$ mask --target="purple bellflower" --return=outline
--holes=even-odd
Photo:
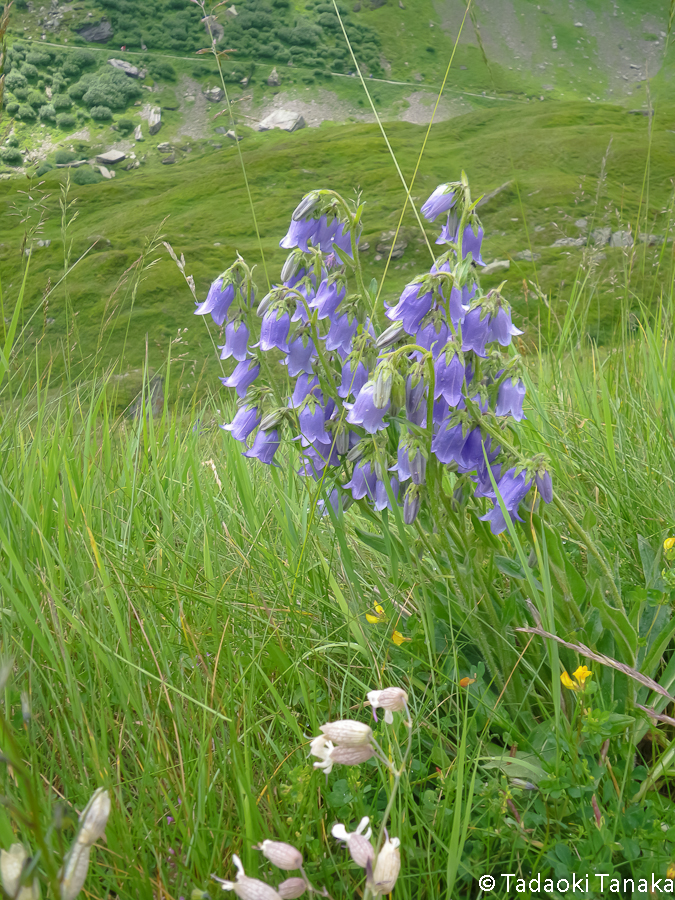
[[[454,191],[449,190],[449,185],[443,184],[438,186],[423,205],[421,209],[422,214],[429,222],[433,222],[438,215],[448,212],[454,205],[456,200]]]
[[[330,437],[325,430],[325,412],[322,406],[311,397],[305,403],[299,414],[299,421],[301,433],[308,442],[313,443],[317,441],[330,444]]]
[[[219,347],[222,351],[220,358],[222,360],[228,359],[232,356],[238,361],[242,361],[246,359],[248,346],[249,331],[247,325],[241,321],[238,322],[234,321],[227,324],[225,334],[226,338],[225,345]]]
[[[381,511],[385,508],[391,509],[391,503],[387,491],[385,481],[378,480],[376,484],[375,495],[375,500],[374,507],[376,511]],[[391,477],[390,482],[391,491],[395,499],[398,497],[400,486],[396,477]]]
[[[462,352],[473,350],[479,357],[486,358],[485,346],[487,342],[489,334],[489,325],[490,317],[486,315],[482,320],[480,315],[484,312],[481,306],[477,306],[466,315],[462,329]]]
[[[511,342],[511,336],[523,334],[523,332],[512,324],[511,315],[510,311],[500,307],[495,316],[491,317],[489,328],[488,342],[498,341],[501,346],[508,346]]]
[[[435,362],[435,389],[434,400],[442,396],[449,406],[457,406],[462,396],[462,391],[466,374],[466,368],[461,357],[458,353],[457,344],[451,340],[438,355]]]
[[[392,321],[402,321],[403,327],[407,333],[412,335],[416,334],[422,320],[432,307],[433,295],[432,291],[428,290],[421,294],[424,285],[420,282],[412,282],[405,287],[398,302],[395,306],[388,309],[385,315]]]
[[[347,353],[351,351],[352,345],[352,341],[358,327],[358,319],[353,315],[350,323],[350,314],[346,313],[340,316],[331,315],[331,325],[325,339],[326,350],[340,350]]]
[[[194,312],[195,315],[204,315],[210,313],[215,324],[221,327],[226,317],[235,295],[235,288],[234,284],[230,283],[223,287],[223,279],[220,277],[214,281],[209,289],[206,299],[202,303],[198,304]]]
[[[321,402],[322,398],[322,393],[319,389],[319,379],[303,373],[297,380],[291,397],[288,404],[289,408],[299,408],[306,397],[311,393]]]
[[[364,498],[367,494],[369,498],[374,500],[377,477],[375,472],[370,462],[359,461],[354,467],[351,480],[343,486],[345,490],[351,490],[352,496],[355,501]]]
[[[432,440],[431,451],[441,463],[446,464],[453,462],[462,465],[462,452],[466,438],[461,421],[455,425],[451,424],[453,418],[447,417],[441,424],[439,431]]]
[[[552,479],[549,471],[544,471],[543,473],[537,472],[535,476],[535,484],[544,502],[548,504],[548,503],[552,502],[553,496]]]
[[[527,494],[532,484],[532,479],[527,480],[527,475],[524,470],[516,475],[516,470],[514,466],[503,474],[498,483],[498,487],[505,507],[513,518],[523,521],[518,514],[518,507]],[[506,530],[507,525],[500,505],[495,501],[493,509],[480,519],[489,522],[493,534],[498,534]]]
[[[324,279],[320,284],[315,296],[310,303],[310,307],[317,310],[318,319],[321,320],[326,318],[333,317],[340,303],[344,299],[346,292],[344,287],[338,292],[338,284]]]
[[[256,379],[260,371],[260,365],[254,359],[248,359],[238,363],[233,372],[228,378],[219,378],[224,386],[236,389],[239,397],[243,398],[248,388]]]
[[[368,371],[363,362],[359,361],[357,365],[354,359],[348,359],[344,364],[342,368],[342,376],[341,385],[338,389],[338,394],[341,398],[346,399],[352,394],[356,398],[368,380]]]
[[[243,454],[246,458],[256,458],[261,462],[267,465],[273,464],[274,456],[280,446],[280,442],[277,428],[270,431],[263,431],[259,429],[257,433],[252,447]]]
[[[523,401],[526,393],[526,389],[522,380],[518,378],[507,377],[499,387],[495,414],[499,416],[511,414],[516,421],[520,421],[524,418],[523,409]]]
[[[449,329],[444,319],[439,317],[437,321],[430,321],[425,325],[421,325],[415,338],[415,342],[426,350],[431,351],[434,357],[438,355],[449,339],[450,333]],[[416,356],[422,356],[418,352]]]
[[[483,227],[478,227],[476,232],[471,225],[467,225],[464,230],[462,244],[462,255],[463,259],[467,257],[468,253],[471,252],[473,260],[477,265],[482,266],[486,265],[481,256],[481,249],[484,232]]]
[[[234,439],[245,443],[250,434],[257,428],[261,420],[257,407],[253,406],[245,405],[238,409],[232,421],[220,427],[224,430],[229,431]]]
[[[263,351],[268,351],[274,348],[278,349],[285,353],[290,352],[286,342],[290,326],[290,318],[288,312],[283,312],[280,308],[267,310],[262,320],[260,341],[259,345]]]
[[[379,408],[375,405],[374,396],[375,382],[368,381],[361,389],[354,403],[349,410],[346,420],[349,424],[362,426],[370,435],[386,428],[388,423],[382,420],[389,410],[391,405],[389,400],[383,408]]]
[[[298,334],[289,344],[289,348],[287,358],[284,362],[288,367],[288,373],[290,377],[294,377],[302,373],[313,374],[312,361],[316,359],[317,357],[313,340],[305,334]]]
[[[406,415],[410,422],[423,428],[426,420],[426,411],[427,407],[425,394],[426,390],[426,385],[424,381],[421,377],[416,380],[410,375],[406,378]]]

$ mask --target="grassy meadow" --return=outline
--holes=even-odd
[[[398,509],[377,514],[362,500],[338,517],[319,516],[317,485],[297,475],[298,445],[285,439],[273,468],[249,461],[221,426],[234,412],[233,396],[218,386],[217,327],[193,316],[192,275],[198,299],[238,252],[253,264],[260,298],[276,280],[286,253],[277,245],[302,194],[318,186],[364,196],[364,280],[377,279],[387,303],[431,260],[410,208],[401,223],[407,246],[400,260],[375,259],[377,243],[398,225],[406,193],[377,125],[328,125],[292,134],[243,132],[241,147],[197,144],[169,168],[150,155],[147,165],[100,184],[76,186],[61,169],[30,180],[0,181],[0,611],[3,705],[0,709],[0,847],[21,841],[32,850],[34,871],[53,876],[90,794],[103,785],[113,798],[106,836],[97,843],[83,897],[182,900],[218,895],[211,875],[234,878],[233,853],[249,874],[277,886],[284,876],[254,848],[266,838],[288,841],[303,853],[310,882],[336,899],[366,896],[363,874],[330,832],[370,815],[375,833],[386,810],[390,835],[400,838],[402,868],[393,895],[400,900],[458,900],[514,896],[502,875],[526,880],[517,896],[542,896],[527,884],[538,875],[556,884],[545,896],[572,898],[571,875],[592,882],[586,896],[601,897],[597,873],[617,881],[622,898],[646,895],[640,884],[675,874],[675,641],[673,553],[667,539],[675,536],[675,324],[672,157],[675,108],[660,98],[653,116],[632,115],[622,106],[577,101],[515,104],[482,109],[430,128],[394,122],[384,127],[417,209],[437,184],[467,171],[475,197],[510,184],[479,212],[485,226],[484,259],[510,260],[508,271],[483,278],[484,288],[505,282],[527,370],[526,418],[517,429],[521,451],[549,458],[555,495],[496,538],[478,517],[483,508],[458,511],[443,479],[443,513],[406,526]],[[364,696],[393,684],[409,694],[412,742],[400,783],[375,759],[324,774],[312,768],[308,744],[323,723],[347,718],[373,722]],[[386,759],[405,754],[407,731],[398,712],[393,725],[373,724]],[[597,227],[661,237],[627,246],[596,246],[590,234]],[[164,377],[163,395],[146,416],[152,375]],[[560,676],[586,665],[593,675],[566,685]],[[550,246],[561,237],[581,237],[584,246]],[[182,274],[164,242],[185,259]],[[127,409],[140,390],[141,415]]]

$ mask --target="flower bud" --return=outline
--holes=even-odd
[[[372,691],[367,694],[367,701],[372,707],[375,721],[377,721],[376,709],[381,708],[385,709],[385,722],[389,724],[393,723],[393,712],[405,710],[408,700],[407,694],[403,689],[395,687],[391,687],[381,690]]]
[[[382,349],[392,345],[405,333],[402,322],[398,321],[387,328],[376,340],[375,345],[377,349]]]
[[[273,411],[262,418],[259,427],[261,431],[268,431],[277,427],[284,418],[285,411],[283,409],[279,409]]]
[[[303,895],[306,890],[306,883],[301,877],[291,877],[280,884],[278,888],[278,895],[285,900],[295,900]]]
[[[373,736],[372,729],[364,723],[351,720],[341,720],[336,722],[323,725],[320,728],[325,738],[328,740],[345,747],[354,747],[363,745],[369,743]]]
[[[300,267],[302,255],[300,252],[294,250],[288,255],[281,272],[281,279],[283,283],[289,280],[296,274]]]
[[[337,432],[335,439],[335,447],[338,455],[345,455],[349,450],[350,437],[348,429],[341,428]]]
[[[66,858],[60,877],[60,884],[61,900],[74,900],[81,892],[87,876],[89,864],[91,846],[80,842],[76,840]]]
[[[405,524],[409,525],[413,524],[418,515],[421,503],[421,490],[419,485],[415,484],[411,484],[406,491],[404,499],[404,520]]]
[[[320,201],[320,196],[318,192],[312,191],[305,195],[292,214],[292,218],[294,221],[298,221],[308,216],[316,208]]]
[[[268,292],[263,298],[257,308],[256,312],[259,317],[263,316],[269,307],[271,303],[276,296],[277,291],[272,291]]]
[[[100,788],[95,791],[80,817],[80,830],[77,837],[78,842],[87,846],[91,846],[103,836],[111,808],[111,802],[107,790]]]
[[[268,840],[265,840],[257,847],[270,862],[277,867],[283,870],[289,871],[302,868],[303,864],[303,857],[300,851],[288,843]]]
[[[369,886],[374,897],[392,893],[400,871],[400,854],[398,849],[400,842],[398,838],[391,839],[387,838],[378,855],[372,876],[369,880]]]
[[[365,744],[357,747],[345,746],[336,746],[330,753],[330,758],[333,763],[344,765],[358,765],[370,759],[375,753],[374,748],[369,744]]]
[[[373,401],[375,406],[379,409],[385,408],[390,399],[392,387],[393,375],[390,364],[385,360],[378,366],[374,376]]]
[[[0,875],[3,889],[8,896],[13,897],[17,894],[22,872],[28,860],[28,856],[26,851],[22,844],[18,843],[13,843],[8,851],[4,850],[0,851]]]

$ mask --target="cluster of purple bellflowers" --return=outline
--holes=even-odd
[[[300,445],[300,474],[317,480],[336,513],[353,501],[368,500],[377,511],[402,504],[405,523],[412,524],[426,504],[431,508],[439,490],[452,505],[476,501],[495,535],[506,529],[505,512],[522,521],[518,510],[535,488],[547,504],[552,498],[552,482],[544,456],[526,460],[517,450],[517,423],[522,420],[525,391],[521,360],[511,345],[513,336],[523,333],[513,325],[510,307],[498,288],[483,294],[479,282],[483,230],[475,211],[465,174],[459,182],[440,185],[421,208],[429,223],[441,219],[440,252],[430,269],[407,284],[396,303],[385,307],[382,328],[374,309],[376,285],[365,287],[358,255],[362,206],[354,209],[333,191],[315,191],[305,196],[293,214],[290,227],[280,246],[290,251],[279,280],[254,310],[254,287],[250,269],[241,258],[215,280],[195,314],[209,314],[224,332],[221,359],[234,361],[232,373],[220,381],[238,394],[238,409],[232,421],[222,427],[244,445],[244,455],[272,465],[284,438]]]

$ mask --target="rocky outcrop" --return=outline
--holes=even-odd
[[[137,68],[137,67],[123,60],[117,59],[109,59],[108,61],[111,66],[123,72],[130,77],[135,78],[145,78],[147,74],[145,70]]]
[[[224,29],[215,16],[207,16],[201,20],[204,25],[209,40],[215,38],[216,42],[219,42],[224,37]]]
[[[609,246],[614,248],[619,247],[632,247],[634,242],[630,231],[619,231],[612,233],[609,242]]]
[[[175,153],[172,152],[172,153],[161,160],[161,163],[165,165],[170,165],[175,163],[176,161],[176,157]]]
[[[221,102],[224,98],[224,90],[220,87],[215,86],[206,89],[202,92],[207,100],[214,103]]]
[[[150,112],[148,119],[149,129],[150,136],[158,133],[162,126],[161,115],[161,109],[158,107],[154,107]]]
[[[408,241],[399,233],[394,243],[395,236],[395,232],[391,231],[382,234],[381,239],[376,248],[377,253],[391,255],[392,260],[402,257],[408,245]]]
[[[510,270],[510,260],[496,260],[482,268],[480,274],[483,276],[487,276]]]
[[[134,129],[134,138],[136,142],[144,141],[145,139],[142,132],[142,128],[140,124]]]
[[[114,30],[108,19],[103,19],[97,23],[89,23],[80,27],[76,32],[86,41],[91,42],[106,43],[114,36]]]
[[[273,87],[277,87],[281,85],[282,81],[280,76],[277,71],[275,66],[267,79],[268,86]]]
[[[113,165],[126,159],[126,154],[119,150],[112,149],[96,156],[96,162],[105,166]]]
[[[306,127],[306,123],[303,117],[297,113],[282,109],[277,109],[260,122],[258,126],[258,131],[265,131],[275,129],[280,129],[289,132],[293,132]]]

